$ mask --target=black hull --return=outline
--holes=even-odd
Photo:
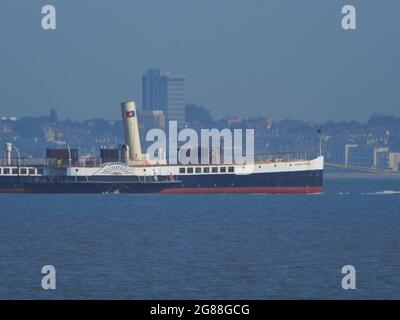
[[[247,175],[214,174],[206,175],[182,175],[175,177],[175,181],[166,181],[160,182],[166,177],[157,177],[157,180],[147,181],[140,181],[136,178],[131,178],[120,176],[95,176],[85,178],[85,181],[67,181],[63,180],[53,181],[46,181],[45,179],[33,180],[29,177],[1,177],[0,182],[0,193],[284,193],[296,193],[300,194],[307,193],[318,193],[322,192],[323,179],[323,170],[309,170],[305,171],[270,173],[255,173]]]

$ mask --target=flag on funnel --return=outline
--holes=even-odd
[[[128,118],[135,117],[135,112],[133,111],[127,111],[126,114],[127,119]]]

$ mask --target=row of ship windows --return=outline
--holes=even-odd
[[[180,174],[185,174],[185,173],[189,174],[194,173],[218,173],[224,173],[228,172],[230,173],[234,173],[234,167],[202,167],[198,167],[194,168],[192,167],[184,168],[186,167],[182,167],[178,169]]]
[[[20,174],[21,175],[32,175],[43,174],[43,169],[27,168],[20,168],[18,174],[18,168],[0,168],[0,175],[16,175]]]

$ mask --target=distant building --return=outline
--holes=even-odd
[[[324,155],[328,158],[330,162],[340,164],[345,164],[346,160],[345,158],[346,156],[346,150],[347,149],[343,148],[343,145],[336,143],[332,143],[329,145],[323,144],[323,151]]]
[[[1,115],[0,120],[5,121],[10,121],[14,122],[17,121],[17,117],[13,116],[8,117],[4,116],[2,116]]]
[[[140,128],[146,129],[146,130],[154,128],[158,128],[165,129],[166,123],[165,115],[163,111],[159,110],[140,110],[138,113]]]
[[[142,80],[143,110],[147,111],[154,110],[160,110],[164,112],[168,121],[178,121],[178,126],[182,127],[185,122],[185,81],[184,77],[171,76],[168,71],[160,69],[149,69],[143,77]]]
[[[389,148],[385,147],[375,147],[373,153],[374,151],[374,168],[381,169],[388,169],[389,167]]]
[[[400,171],[400,153],[398,152],[393,152],[389,153],[389,168],[393,170],[394,171]]]
[[[159,110],[139,110],[138,113],[139,126],[141,143],[143,148],[148,148],[151,143],[152,142],[146,141],[146,138],[148,131],[155,128],[166,129],[166,117],[163,111]]]
[[[357,166],[361,167],[372,168],[374,165],[374,150],[372,147],[368,146],[363,146],[348,144],[346,145],[345,146],[345,165],[348,166]]]
[[[46,142],[54,142],[55,140],[56,133],[54,131],[51,127],[43,129],[45,130],[45,136]]]
[[[227,124],[229,128],[242,123],[242,119],[241,118],[236,116],[231,116],[233,117],[228,117],[227,120]]]

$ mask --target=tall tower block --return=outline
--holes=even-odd
[[[129,101],[121,103],[122,120],[124,131],[125,141],[129,148],[129,159],[132,161],[138,161],[143,160],[143,155],[142,155],[138,125],[136,107],[134,101]]]

